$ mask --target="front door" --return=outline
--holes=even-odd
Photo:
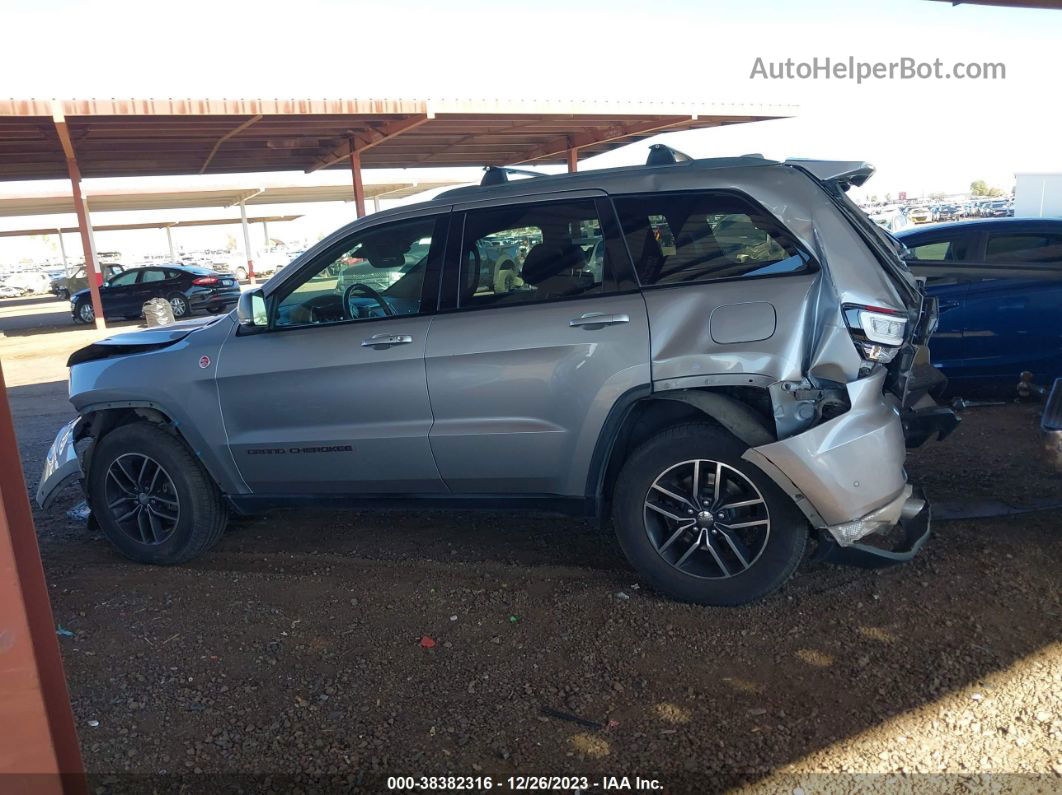
[[[100,288],[100,296],[105,316],[109,318],[131,316],[139,314],[139,306],[137,302],[138,278],[142,272],[139,268],[120,273]]]
[[[435,263],[442,253],[446,213],[365,228],[337,241],[304,267],[290,274],[267,296],[269,324],[265,332],[231,336],[222,348],[218,369],[218,384],[223,415],[232,455],[246,484],[258,495],[431,493],[445,490],[431,454],[427,435],[432,422],[423,357],[437,290]],[[351,260],[364,265],[367,275],[360,282],[342,282],[336,277]]]
[[[456,278],[444,280],[443,306],[449,308],[433,320],[426,353],[428,386],[435,422],[430,435],[432,451],[444,482],[456,493],[585,496],[591,457],[608,413],[626,391],[649,384],[649,337],[644,300],[637,291],[608,204],[593,194],[580,198],[475,209],[455,215],[446,267]],[[481,253],[504,241],[528,240],[529,249],[519,274],[504,282],[481,276],[492,265]],[[609,245],[605,267],[594,274],[589,255],[603,238]]]

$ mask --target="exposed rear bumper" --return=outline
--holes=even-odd
[[[928,407],[905,410],[902,415],[902,424],[906,446],[910,448],[915,448],[921,445],[936,435],[937,441],[941,441],[949,435],[961,422],[960,418],[950,406],[933,405]]]
[[[1041,429],[1043,436],[1045,454],[1049,463],[1058,471],[1062,473],[1062,377],[1055,380],[1044,407],[1041,419]]]
[[[851,409],[842,415],[793,436],[748,450],[744,457],[761,468],[792,496],[814,525],[821,528],[856,521],[896,500],[907,486],[904,465],[906,451],[898,407],[882,391],[885,374],[883,370],[847,385]],[[780,482],[779,474],[790,483]],[[813,507],[813,516],[807,509]]]
[[[904,500],[897,523],[902,531],[902,540],[892,549],[881,548],[865,543],[852,543],[842,547],[832,532],[823,533],[815,560],[867,568],[882,568],[907,562],[916,555],[929,537],[931,529],[931,509],[929,503],[917,488]]]

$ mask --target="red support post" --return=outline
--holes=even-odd
[[[356,143],[352,138],[351,143],[351,153],[350,155],[352,174],[354,197],[357,218],[366,216],[365,194],[362,180],[360,152],[356,147]]]
[[[578,147],[572,147],[567,150],[567,169],[569,173],[576,173],[578,169]]]
[[[95,324],[98,329],[106,328],[99,288],[102,278],[96,260],[96,255],[87,207],[81,191],[81,178],[76,159],[67,158],[67,166],[72,188],[73,197],[84,254],[86,275],[95,317]]]
[[[0,699],[4,719],[0,727],[0,778],[3,790],[67,795],[80,795],[87,792],[81,757],[54,623],[4,381],[0,368]]]

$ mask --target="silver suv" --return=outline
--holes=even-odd
[[[746,603],[776,590],[792,575],[813,537],[820,557],[870,566],[911,558],[929,533],[929,506],[905,479],[905,428],[921,439],[955,422],[925,395],[934,384],[924,347],[937,313],[902,261],[902,247],[865,217],[843,192],[873,173],[863,162],[769,161],[757,156],[692,161],[658,145],[645,166],[511,180],[507,169],[488,169],[482,186],[454,189],[427,203],[372,214],[328,237],[259,289],[245,292],[232,315],[112,336],[70,356],[70,399],[80,416],[61,430],[49,452],[37,499],[46,506],[65,479],[81,478],[93,515],[118,552],[143,563],[177,564],[203,553],[220,538],[228,516],[290,505],[411,506],[541,510],[611,519],[627,559],[657,589],[679,599],[719,605]],[[484,279],[483,240],[533,240],[515,281]],[[353,259],[377,276],[336,289],[338,276]]]

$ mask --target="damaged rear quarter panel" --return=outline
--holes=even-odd
[[[724,376],[723,383],[742,383],[736,376],[753,375],[755,383],[798,381],[807,376],[843,384],[856,380],[863,362],[844,323],[839,306],[845,303],[893,306],[901,309],[904,305],[889,278],[860,237],[814,181],[797,170],[782,165],[740,170],[738,175],[727,169],[700,174],[695,188],[743,193],[765,207],[818,263],[818,269],[806,273],[710,282],[680,287],[651,287],[644,290],[650,318],[652,376],[654,383],[698,376]],[[751,302],[770,302],[776,313],[775,333],[758,341],[715,343],[709,326],[713,312]]]

